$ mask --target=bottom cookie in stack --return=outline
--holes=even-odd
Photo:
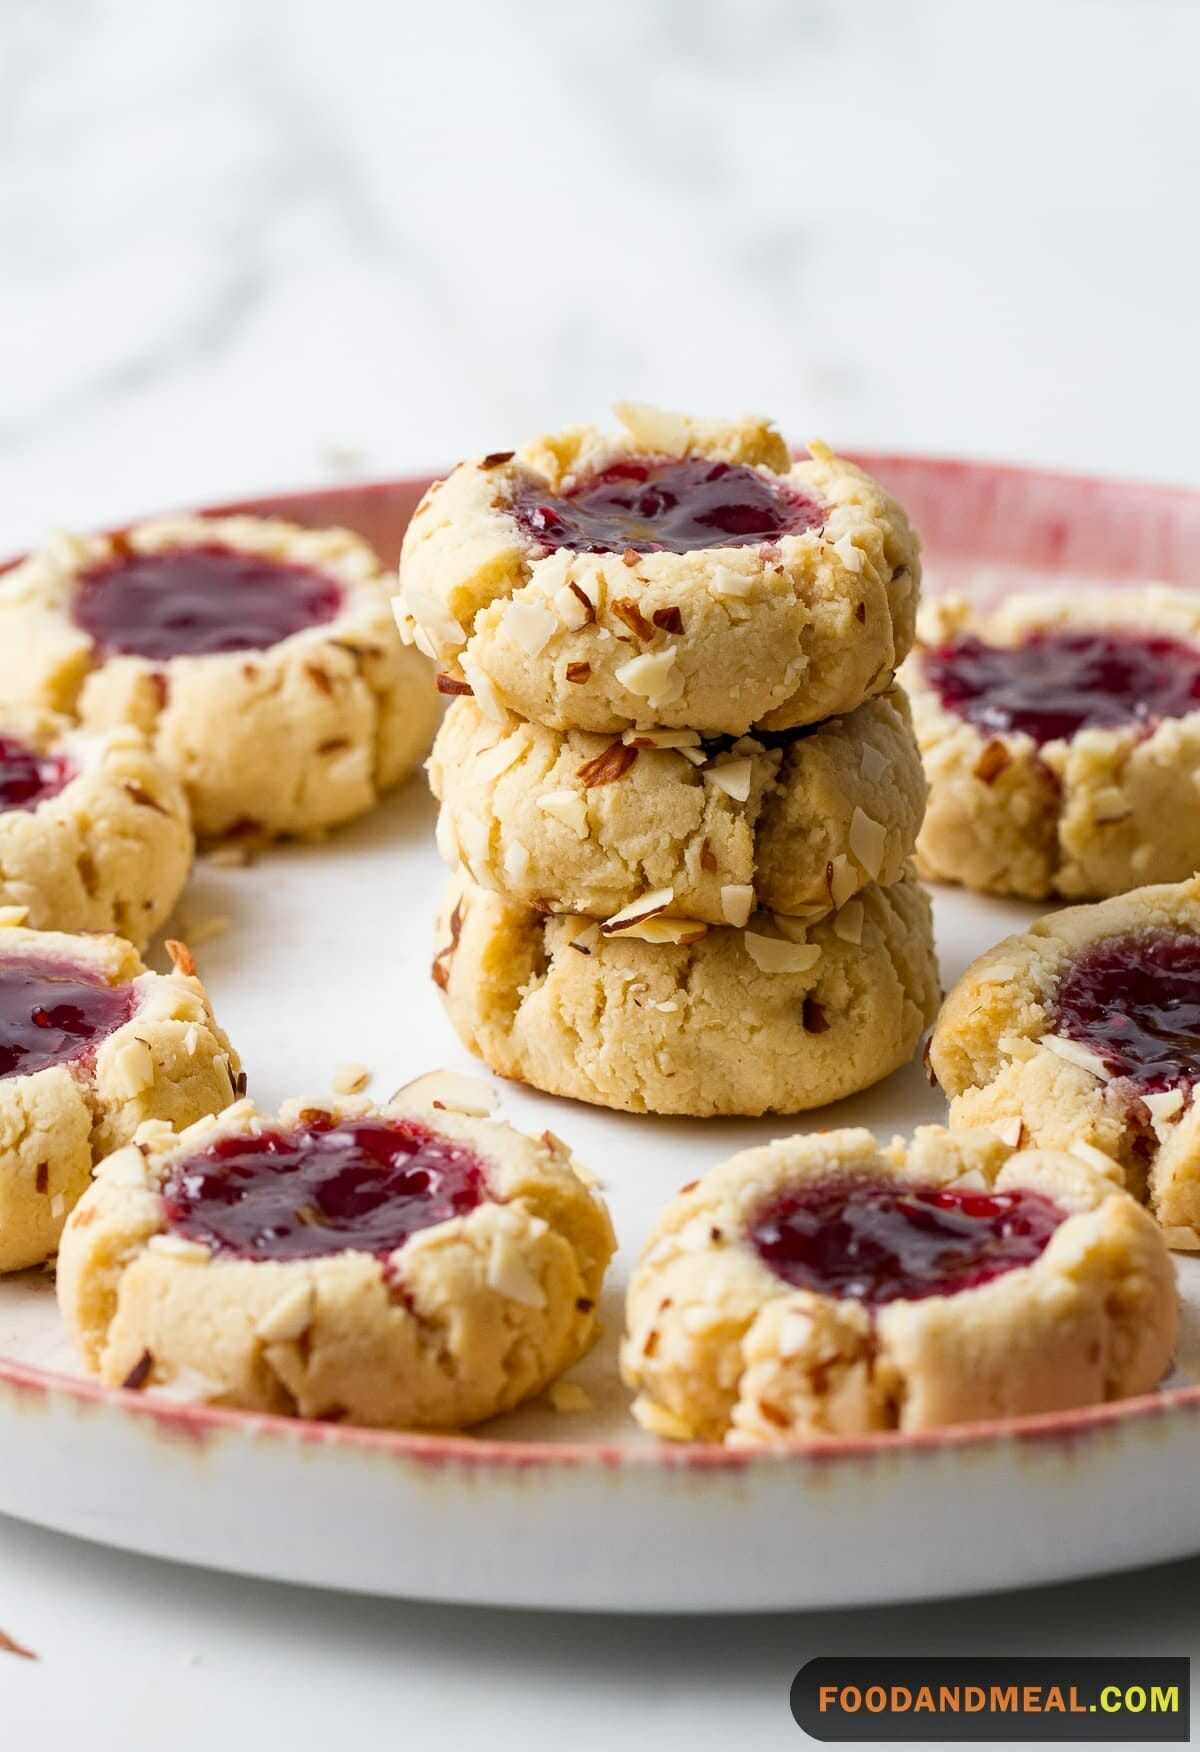
[[[571,915],[539,913],[476,885],[461,870],[455,875],[439,921],[433,972],[459,1036],[496,1072],[549,1092],[627,1111],[698,1116],[803,1112],[861,1091],[909,1061],[938,1007],[939,989],[929,899],[909,870],[890,887],[871,886],[815,922],[756,912],[744,927],[708,926],[653,910],[652,897],[603,924]]]

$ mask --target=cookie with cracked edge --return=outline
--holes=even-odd
[[[705,421],[619,403],[620,433],[609,435],[583,425],[459,467],[428,491],[404,536],[396,614],[402,635],[435,658],[451,691],[470,687],[481,710],[499,720],[507,710],[553,728],[618,733],[629,724],[741,735],[753,728],[781,730],[832,717],[887,689],[912,640],[920,573],[918,541],[899,505],[861,470],[814,442],[807,461],[793,462],[781,437],[765,419]]]
[[[987,1419],[1063,1410],[1150,1391],[1168,1370],[1180,1320],[1172,1267],[1161,1235],[1145,1212],[1108,1177],[1061,1151],[1015,1150],[988,1131],[927,1128],[883,1146],[865,1128],[789,1138],[735,1155],[676,1196],[649,1235],[629,1286],[622,1368],[639,1423],[661,1437],[754,1447],[889,1431],[910,1433]]]
[[[561,1140],[548,1133],[538,1140],[461,1108],[462,1079],[431,1077],[380,1106],[363,1099],[288,1103],[273,1117],[243,1101],[178,1136],[165,1127],[144,1126],[135,1145],[108,1157],[66,1226],[56,1281],[63,1319],[89,1371],[108,1384],[153,1389],[221,1405],[389,1428],[459,1428],[478,1423],[535,1395],[586,1352],[596,1335],[596,1303],[615,1243],[606,1208]]]

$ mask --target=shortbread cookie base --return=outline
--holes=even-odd
[[[928,898],[913,880],[866,890],[837,913],[808,926],[791,922],[789,941],[770,916],[756,915],[746,931],[715,927],[693,943],[677,945],[603,936],[597,924],[566,916],[542,916],[480,888],[461,875],[453,881],[438,927],[434,974],[460,1038],[497,1072],[552,1093],[626,1111],[701,1115],[804,1112],[868,1087],[909,1060],[936,1010],[939,991]]]
[[[502,1125],[401,1098],[378,1109],[363,1101],[288,1103],[279,1116],[285,1128],[318,1107],[340,1118],[370,1113],[416,1118],[473,1149],[484,1162],[493,1198],[465,1216],[419,1231],[385,1261],[353,1250],[285,1263],[225,1257],[169,1233],[161,1191],[175,1161],[223,1137],[251,1132],[263,1118],[247,1101],[177,1137],[161,1127],[144,1127],[137,1144],[107,1159],[69,1223],[60,1249],[57,1282],[62,1315],[87,1367],[109,1385],[190,1386],[210,1403],[385,1427],[460,1428],[510,1408],[536,1393],[585,1353],[596,1335],[596,1302],[615,1243],[605,1206],[583,1179],[567,1148],[550,1133],[536,1141]]]
[[[1066,909],[1038,920],[1028,931],[1007,938],[973,963],[947,997],[930,1044],[930,1065],[950,1101],[951,1126],[995,1126],[1026,1143],[1045,1148],[1100,1152],[1132,1193],[1146,1200],[1175,1246],[1200,1250],[1200,1116],[1194,1098],[1151,1098],[1135,1125],[1128,1096],[1096,1057],[1075,1041],[1059,1041],[1054,1033],[1053,998],[1059,979],[1078,955],[1105,938],[1146,931],[1200,933],[1200,879],[1184,883],[1149,887],[1097,904]]]
[[[1068,899],[1104,898],[1145,884],[1180,881],[1200,867],[1200,713],[1163,721],[1147,733],[1144,726],[1083,730],[1070,740],[1037,745],[1028,734],[984,732],[944,707],[924,680],[919,649],[902,668],[929,782],[929,803],[918,845],[919,867],[926,876],[983,891],[1042,899],[1054,893]],[[1192,593],[1156,586],[1138,591],[1015,596],[987,614],[954,599],[929,602],[920,613],[920,645],[933,648],[966,631],[1005,646],[1045,628],[1101,626],[1164,634],[1200,645],[1200,606]]]
[[[93,1055],[27,1075],[0,1079],[0,1273],[40,1264],[54,1253],[67,1216],[88,1185],[95,1161],[127,1142],[147,1119],[182,1128],[231,1104],[243,1083],[239,1059],[213,1017],[200,980],[177,972],[165,976],[146,970],[131,944],[113,936],[73,936],[0,924],[0,961],[17,957],[53,960],[98,971],[110,985],[133,983],[139,1003],[131,1019],[102,1040]]]
[[[1168,1369],[1179,1323],[1174,1274],[1161,1236],[1146,1214],[1110,1181],[1068,1154],[1013,1150],[991,1133],[928,1127],[883,1147],[864,1129],[789,1138],[734,1156],[672,1201],[651,1233],[630,1284],[622,1366],[639,1422],[658,1435],[757,1447],[890,1430],[914,1433],[951,1424],[1061,1410],[1150,1391]],[[1069,1213],[1037,1261],[955,1295],[889,1303],[872,1313],[860,1302],[793,1287],[775,1275],[743,1238],[758,1208],[796,1183],[846,1172],[943,1185],[1034,1190]]]
[[[363,813],[416,766],[428,748],[440,712],[429,665],[419,653],[403,648],[392,619],[385,576],[374,551],[348,530],[306,530],[274,519],[181,518],[139,525],[121,539],[138,552],[215,543],[319,570],[341,584],[345,600],[337,616],[263,649],[156,662],[122,654],[102,659],[69,612],[82,575],[111,555],[110,538],[59,538],[9,573],[0,596],[0,698],[66,714],[94,732],[132,724],[147,735],[157,756],[176,774],[186,790],[196,830],[206,839],[238,832],[264,837],[319,831]]]
[[[115,932],[142,948],[169,915],[187,879],[193,852],[193,835],[187,802],[177,778],[150,750],[142,733],[129,726],[98,737],[72,732],[66,720],[43,713],[5,709],[3,725],[41,753],[65,754],[76,770],[62,790],[31,808],[0,812],[0,907],[23,908],[26,925],[39,930]]]
[[[792,465],[781,437],[764,421],[699,422],[622,406],[623,433],[612,438],[585,426],[535,441],[512,457],[463,464],[428,492],[405,534],[396,611],[401,631],[473,690],[481,710],[499,720],[506,709],[552,728],[614,733],[628,726],[696,728],[711,734],[792,728],[846,712],[886,689],[912,641],[920,572],[917,539],[896,501],[860,470],[814,443],[810,460]],[[629,454],[668,457],[699,455],[758,468],[822,502],[825,525],[769,543],[683,553],[591,554],[559,549],[543,554],[528,541],[509,510],[517,480],[532,471],[552,489]]]
[[[776,748],[750,738],[707,751],[654,746],[655,737],[628,732],[623,740],[580,732],[559,733],[512,718],[498,725],[467,699],[453,702],[428,763],[432,787],[441,802],[437,840],[448,863],[461,863],[475,881],[532,908],[607,918],[651,891],[671,890],[671,912],[715,924],[741,923],[758,907],[788,914],[828,910],[873,882],[897,882],[912,854],[924,804],[925,783],[905,697],[896,690]]]

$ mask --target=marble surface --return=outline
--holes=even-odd
[[[791,436],[1021,459],[1187,480],[1200,478],[1196,313],[1200,295],[1194,71],[1200,57],[1200,7],[1155,0],[611,0],[602,8],[529,0],[376,4],[363,0],[215,0],[183,8],[142,0],[10,0],[0,17],[0,552],[37,538],[49,525],[86,526],[173,504],[344,475],[423,469],[561,422],[599,417],[615,395],[710,411],[773,411]]]
[[[439,5],[333,0],[4,0],[0,29],[0,553],[58,527],[118,522],[147,510],[291,485],[433,467],[565,421],[600,417],[614,395],[709,411],[768,410],[796,437],[1000,457],[1195,482],[1200,480],[1196,68],[1200,61],[1200,6],[1174,0],[612,0],[601,7],[528,0],[442,0]],[[37,1664],[0,1653],[0,1716],[15,1745],[305,1747],[399,1731],[427,1746],[795,1745],[785,1688],[807,1654],[863,1650],[1188,1652],[1200,1646],[1196,1565],[1001,1601],[735,1623],[559,1620],[335,1599],[172,1569],[0,1521],[0,1627],[39,1651]]]

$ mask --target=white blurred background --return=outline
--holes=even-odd
[[[1200,231],[1198,227],[1200,8],[1186,0],[449,0],[425,7],[387,0],[0,0],[0,552],[37,538],[49,525],[79,526],[263,488],[432,467],[563,422],[598,417],[618,394],[707,412],[772,411],[792,437],[1020,459],[1183,480],[1200,479]]]

